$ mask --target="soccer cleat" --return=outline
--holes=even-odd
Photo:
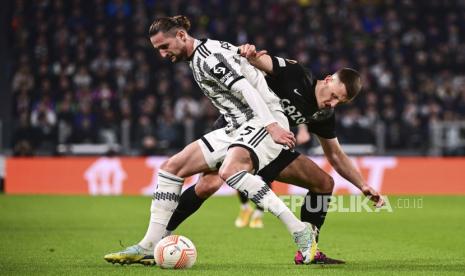
[[[239,214],[235,221],[235,226],[239,228],[242,228],[248,225],[250,217],[252,213],[252,210],[249,206],[248,208],[242,209],[241,209]]]
[[[153,255],[145,255],[140,261],[139,259],[139,263],[145,266],[152,266],[156,265],[155,259]]]
[[[299,251],[297,251],[295,255],[294,260],[295,264],[298,265],[304,264],[303,261],[303,256],[301,252]]]
[[[326,256],[323,252],[318,249],[317,250],[317,251],[314,259],[312,263],[313,264],[345,264],[346,262],[342,260],[334,259]]]
[[[310,264],[314,260],[316,253],[317,249],[317,245],[316,238],[317,230],[309,223],[305,222],[306,225],[304,230],[297,232],[293,233],[295,243],[298,245],[299,250],[295,258],[295,263],[299,262],[301,264]]]
[[[263,228],[264,226],[262,218],[258,217],[254,218],[253,217],[250,221],[249,226],[251,228],[259,229],[257,228]]]
[[[146,250],[140,246],[136,244],[118,252],[110,253],[104,256],[104,259],[108,262],[113,263],[118,263],[122,265],[126,264],[130,264],[139,263],[145,265],[154,265],[155,263],[154,257],[149,250]]]
[[[318,249],[317,250],[314,260],[310,263],[313,264],[329,264],[327,265],[336,264],[345,264],[346,262],[342,260],[339,260],[328,257],[322,252]],[[295,265],[296,263],[298,265],[303,264],[303,258],[301,253],[299,252],[301,251],[297,251],[294,259]]]

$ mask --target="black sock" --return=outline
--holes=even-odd
[[[199,209],[205,200],[197,196],[195,192],[195,184],[187,189],[181,194],[178,205],[170,219],[166,228],[169,231],[174,231],[182,222]]]
[[[242,192],[238,191],[239,198],[241,203],[244,204],[248,202],[248,197],[244,194]]]
[[[314,225],[320,230],[324,223],[329,205],[331,193],[313,193],[309,191],[305,197],[304,203],[301,208],[301,220],[305,222],[309,222]]]

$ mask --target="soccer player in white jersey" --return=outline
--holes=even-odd
[[[167,224],[178,202],[184,178],[201,172],[208,173],[218,170],[218,175],[231,187],[245,194],[259,206],[265,207],[285,224],[302,254],[305,264],[313,261],[317,247],[315,238],[316,232],[311,224],[301,222],[261,179],[254,174],[276,158],[285,147],[293,148],[295,144],[294,135],[289,130],[289,122],[284,114],[278,97],[268,88],[262,72],[250,65],[247,60],[238,54],[238,48],[228,43],[214,40],[198,40],[188,35],[190,23],[187,17],[182,16],[160,18],[154,21],[149,30],[150,39],[154,48],[158,50],[161,56],[175,62],[188,61],[197,84],[225,118],[227,122],[227,126],[207,134],[200,139],[188,145],[179,153],[173,156],[162,164],[158,173],[157,187],[152,199],[150,223],[145,236],[138,244],[129,247],[123,251],[109,254],[104,257],[108,262],[129,263],[135,261],[152,252],[155,246],[165,233]]]

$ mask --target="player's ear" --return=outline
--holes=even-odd
[[[178,30],[176,34],[176,37],[183,41],[184,42],[186,42],[187,36],[186,32],[183,30]]]
[[[332,75],[327,75],[324,80],[325,82],[326,83],[327,83],[332,80]]]

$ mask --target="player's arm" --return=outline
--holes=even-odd
[[[273,63],[272,59],[270,55],[268,55],[266,50],[262,50],[257,52],[256,49],[255,45],[249,44],[245,44],[240,46],[239,45],[240,55],[248,59],[249,63],[258,69],[270,75],[273,74]]]
[[[300,124],[297,126],[297,130],[296,139],[297,145],[301,145],[306,143],[310,141],[311,137],[311,135],[306,124]]]
[[[289,131],[284,129],[279,125],[274,117],[263,99],[255,88],[244,78],[243,78],[233,84],[231,88],[233,90],[241,92],[247,102],[251,108],[258,116],[264,124],[266,130],[271,136],[275,142],[279,144],[286,145],[290,148],[294,148],[296,142],[293,133]]]
[[[242,74],[240,68],[233,68],[234,62],[218,62],[217,57],[211,56],[206,60],[205,66],[210,69],[205,71],[215,80],[226,86],[229,89],[241,93],[248,104],[261,121],[262,121],[263,125],[274,141],[279,144],[285,145],[291,148],[295,147],[295,138],[293,133],[283,128],[279,125],[265,102],[257,90]],[[225,59],[228,58],[224,56],[221,58]]]
[[[326,157],[330,163],[339,174],[350,182],[362,191],[366,196],[370,196],[370,199],[374,201],[377,207],[383,206],[384,202],[380,194],[371,187],[366,184],[361,174],[358,170],[353,164],[349,157],[345,154],[340,145],[337,138],[327,139],[319,136],[319,140],[324,152]]]
[[[269,75],[276,76],[281,76],[282,79],[287,80],[304,74],[302,67],[294,60],[285,59],[280,57],[272,56],[268,55],[266,50],[256,51],[255,45],[245,44],[238,47],[240,55],[247,58],[250,64]]]

